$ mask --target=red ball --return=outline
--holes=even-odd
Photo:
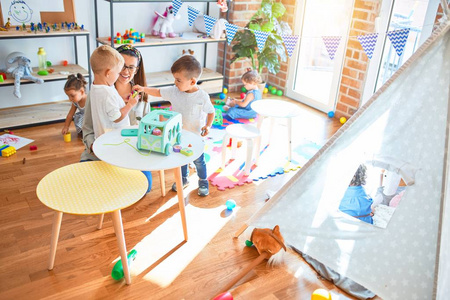
[[[241,93],[240,96],[241,99],[244,99],[246,94],[245,93]]]

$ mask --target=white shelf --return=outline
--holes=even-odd
[[[6,31],[0,31],[0,39],[28,38],[44,38],[51,37],[74,36],[80,36],[89,35],[89,31],[85,30],[73,30],[69,31],[66,29],[62,29],[55,31],[52,29],[47,33],[44,31],[31,32],[30,30],[24,31],[22,29],[17,31],[14,25]]]
[[[66,66],[61,65],[57,65],[49,67],[54,69],[54,72],[47,75],[43,76],[37,74],[38,69],[37,67],[32,69],[32,75],[38,78],[42,79],[46,82],[62,80],[66,80],[70,74],[74,74],[80,73],[87,78],[89,76],[89,72],[85,69],[78,65],[70,64]],[[14,85],[14,79],[7,75],[8,77],[4,82],[0,82],[0,86],[5,86]],[[34,82],[27,80],[21,80],[21,83],[34,83]],[[68,72],[69,74],[61,74],[61,72]]]
[[[183,34],[183,37],[165,38],[165,39],[147,34],[145,36],[145,41],[131,44],[136,47],[149,47],[173,45],[188,44],[195,44],[214,43],[223,42],[227,40],[223,38],[221,39],[214,39],[210,37],[203,38],[201,33],[188,32]],[[108,45],[112,44],[108,37],[100,37],[96,39],[99,43]],[[114,46],[116,48],[124,44],[119,44],[115,43]]]

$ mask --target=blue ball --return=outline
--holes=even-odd
[[[333,118],[335,114],[333,111],[329,111],[328,113],[328,117],[331,118]]]
[[[219,99],[223,99],[222,100],[226,98],[226,94],[225,93],[221,93],[219,97],[221,98]]]
[[[225,204],[228,210],[233,210],[236,206],[236,202],[234,200],[230,199],[231,200],[227,200]]]

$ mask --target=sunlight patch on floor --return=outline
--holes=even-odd
[[[211,209],[199,208],[191,205],[187,205],[186,209],[188,233],[188,242],[183,244],[184,239],[180,213],[175,214],[165,222],[154,230],[133,248],[139,253],[130,268],[132,277],[141,277],[162,287],[168,287],[177,277],[195,258],[211,240],[237,212],[239,208],[237,206],[230,214],[224,205]],[[175,200],[171,199],[172,206],[177,201],[175,196]]]

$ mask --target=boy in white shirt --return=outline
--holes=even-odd
[[[114,85],[124,65],[124,58],[113,48],[106,45],[102,45],[95,49],[91,56],[90,61],[91,67],[94,74],[94,80],[89,94],[91,105],[91,109],[94,133],[96,138],[106,132],[111,130],[130,126],[130,120],[128,114],[133,107],[137,104],[137,99],[131,97],[126,105],[117,91]]]
[[[162,97],[166,100],[170,101],[172,106],[172,111],[179,112],[182,116],[183,128],[196,134],[204,136],[208,134],[214,120],[215,110],[211,102],[208,94],[197,86],[197,82],[201,76],[202,68],[199,62],[192,55],[185,55],[180,58],[172,65],[171,70],[175,80],[175,86],[160,88],[150,88],[137,85],[132,89],[157,97]],[[203,152],[202,155],[194,161],[199,179],[199,184],[198,195],[206,197],[209,193],[209,186],[207,178],[207,170]],[[188,176],[189,172],[188,164],[182,167],[182,176],[183,188],[189,184]],[[176,192],[176,186],[174,183],[171,188]]]

